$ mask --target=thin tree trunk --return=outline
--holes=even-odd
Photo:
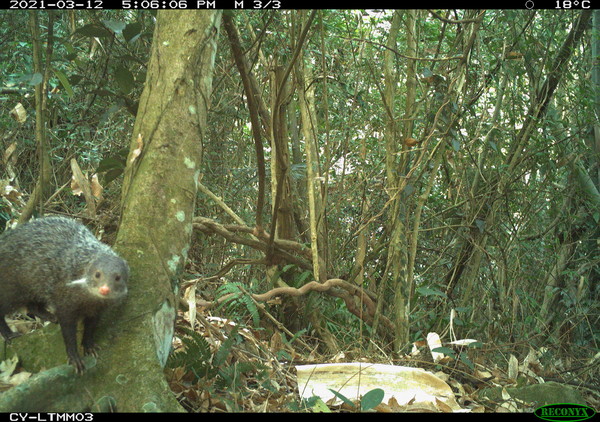
[[[309,215],[311,246],[314,277],[323,283],[327,278],[326,269],[321,267],[321,253],[320,249],[322,242],[322,232],[323,212],[320,191],[320,176],[316,140],[317,117],[314,108],[314,84],[311,84],[312,77],[309,67],[303,66],[298,68],[297,75],[301,83],[301,89],[299,95],[300,103],[300,110],[302,118],[302,132],[304,136],[307,172],[307,192],[309,208]]]
[[[386,187],[392,203],[389,216],[390,240],[388,248],[386,279],[395,291],[393,304],[395,329],[393,347],[394,351],[398,352],[409,342],[409,292],[406,275],[408,261],[405,226],[403,220],[404,212],[402,212],[403,206],[400,200],[397,155],[399,144],[399,135],[394,111],[395,89],[397,77],[394,71],[394,53],[401,20],[400,12],[395,12],[389,31],[387,44],[388,48],[384,54],[384,96],[386,128],[385,133],[386,157]],[[381,306],[378,310],[381,312]]]
[[[43,206],[44,200],[50,188],[50,181],[52,173],[52,169],[46,132],[47,104],[47,89],[48,75],[54,42],[53,36],[54,20],[54,12],[49,11],[48,32],[48,36],[46,52],[46,61],[42,64],[42,51],[41,53],[42,42],[40,38],[39,29],[38,13],[30,10],[29,23],[32,36],[33,54],[34,72],[42,75],[42,81],[35,86],[35,96],[36,118],[35,132],[40,170],[38,180],[19,218],[19,223],[23,223],[30,219],[37,206],[40,215],[44,214]]]

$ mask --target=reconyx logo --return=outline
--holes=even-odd
[[[553,404],[547,405],[537,408],[534,412],[535,415],[544,420],[549,421],[572,422],[585,420],[594,416],[596,412],[593,408],[584,405],[565,403],[561,403],[559,404]]]

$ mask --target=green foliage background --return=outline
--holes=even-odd
[[[470,55],[464,89],[450,107],[458,118],[446,137],[441,165],[423,211],[414,270],[416,282],[411,304],[411,336],[415,340],[448,327],[451,309],[457,310],[452,322],[460,337],[476,338],[483,343],[510,344],[525,352],[530,345],[551,346],[554,351],[586,356],[598,349],[600,284],[598,242],[599,208],[579,183],[578,165],[588,174],[597,190],[600,185],[599,150],[594,135],[597,86],[591,81],[592,44],[598,40],[590,28],[574,51],[546,114],[538,123],[517,166],[510,170],[510,184],[499,194],[497,182],[509,169],[505,162],[529,109],[580,11],[488,10],[485,14]],[[390,237],[390,195],[386,183],[385,117],[383,59],[393,11],[320,10],[300,59],[311,68],[317,101],[319,164],[326,185],[327,274],[350,279],[355,266],[358,232],[367,231],[363,287],[377,293],[385,315],[393,311],[392,291],[381,289]],[[154,25],[154,12],[140,11],[56,11],[54,47],[47,121],[56,188],[69,182],[69,159],[73,157],[89,172],[99,172],[113,202],[118,203],[119,185],[145,74]],[[201,181],[251,226],[255,220],[257,187],[256,161],[245,95],[225,36],[220,37]],[[0,14],[0,99],[2,106],[0,129],[3,151],[16,142],[15,175],[4,180],[26,194],[32,189],[37,174],[32,90],[39,78],[33,74],[27,12],[2,10]],[[424,11],[418,11],[417,91],[413,133],[401,135],[394,161],[407,153],[414,164],[420,147],[401,149],[404,136],[424,141],[443,95],[430,80],[448,81],[461,54],[464,11],[439,11],[444,20]],[[302,11],[242,11],[234,13],[246,55],[267,103],[270,94],[269,67],[289,60],[304,15]],[[297,331],[312,329],[303,313],[319,308],[329,331],[348,349],[379,341],[384,350],[390,345],[389,333],[374,332],[346,310],[341,300],[313,293],[294,309],[266,305]],[[232,283],[206,286],[207,294],[236,294],[221,311],[258,328],[262,324],[257,306],[235,287],[239,285],[252,292],[263,292],[271,286],[262,267],[238,266],[223,279]],[[261,253],[219,238],[196,235],[189,275],[212,275],[233,257],[259,258]],[[292,183],[297,221],[307,221],[306,162],[296,93],[290,98],[289,128]],[[447,279],[462,257],[462,246],[485,234],[488,239],[472,289],[460,281],[448,296]],[[399,125],[404,117],[407,63],[414,58],[402,51],[409,37],[402,27],[393,53],[397,95],[390,106]],[[402,191],[402,200],[410,210],[422,193],[431,168],[426,160]],[[49,209],[75,214],[85,206],[65,189],[52,199]],[[197,213],[227,224],[230,220],[219,206],[200,193]],[[298,287],[312,279],[311,273],[289,266],[280,274],[289,285]],[[30,115],[23,125],[10,118],[9,111],[20,101]],[[4,198],[3,218],[13,217],[18,209]],[[487,227],[483,215],[493,206],[497,210],[493,226]],[[298,231],[296,241],[307,244],[309,240],[306,233]],[[409,227],[414,215],[409,212],[401,217]],[[492,118],[502,91],[498,121]],[[47,22],[47,12],[40,12],[41,22]],[[472,190],[477,177],[482,187]],[[191,343],[202,348],[201,339]]]

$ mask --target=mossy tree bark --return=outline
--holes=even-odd
[[[35,402],[17,393],[7,404],[0,399],[0,408],[6,411],[115,410],[122,412],[147,411],[177,411],[182,409],[170,391],[162,371],[171,346],[177,303],[176,299],[178,282],[189,249],[208,104],[211,91],[217,35],[222,13],[218,11],[170,11],[158,13],[145,89],[141,97],[123,187],[121,223],[115,248],[128,262],[131,270],[127,303],[104,317],[97,336],[101,351],[97,364],[78,377],[69,365],[37,374],[30,387],[20,388],[20,392],[39,391],[39,377],[49,374],[42,382],[42,391],[52,391],[54,383],[61,383],[55,396]],[[55,326],[32,336],[53,337],[49,341],[61,343]],[[65,362],[63,349],[59,360]],[[41,363],[36,357],[32,366]],[[85,358],[86,363],[94,362],[92,358]]]
[[[141,388],[139,377],[128,376],[128,382],[117,383],[123,408],[136,411],[143,406],[163,410],[173,410],[173,397],[168,390],[162,371],[171,346],[177,304],[176,295],[178,283],[190,244],[206,119],[212,85],[212,76],[216,51],[216,38],[222,12],[194,11],[165,12],[159,12],[146,86],[141,98],[130,151],[123,189],[121,223],[115,247],[129,263],[131,269],[130,298],[123,310],[122,319],[123,337],[116,348],[118,356],[127,357],[120,369],[113,365],[112,373],[116,380],[120,374],[146,374],[143,384],[147,388]]]

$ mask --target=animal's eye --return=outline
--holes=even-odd
[[[120,281],[121,277],[122,276],[119,275],[115,276],[115,281]]]
[[[95,276],[96,279],[99,279],[101,277],[101,273],[100,271],[96,271],[94,276]]]

